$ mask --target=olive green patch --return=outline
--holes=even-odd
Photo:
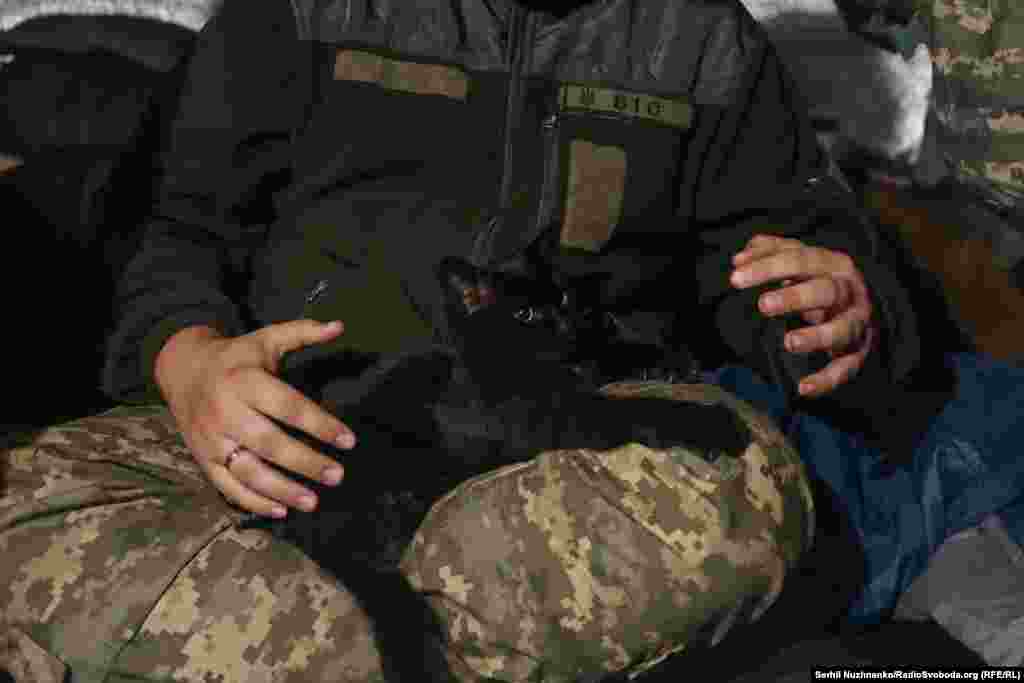
[[[534,572],[529,572],[527,575],[527,579],[531,589],[541,602],[543,601],[546,595],[546,582],[545,578],[542,574]]]
[[[597,252],[609,240],[620,218],[626,181],[627,161],[625,150],[621,147],[600,145],[581,139],[571,140],[569,151],[569,171],[561,238],[561,246]]]
[[[729,481],[736,478],[745,471],[744,465],[741,459],[726,455],[720,455],[714,459],[712,464],[720,473],[723,481]]]
[[[515,578],[515,572],[509,563],[503,559],[499,559],[496,563],[496,570],[499,577],[504,581],[509,581]]]
[[[464,101],[468,92],[469,80],[465,73],[454,67],[397,60],[361,50],[342,49],[337,52],[334,69],[334,80],[353,81],[375,84],[388,89],[422,95],[440,95]]]
[[[684,100],[658,97],[647,94],[629,92],[614,89],[568,84],[560,86],[559,101],[561,110],[581,109],[587,111],[633,117],[676,127],[685,130],[692,125],[693,109],[690,103]]]
[[[114,531],[111,536],[112,544],[112,552],[114,556],[120,558],[132,550],[147,548],[162,543],[171,537],[172,531],[155,527],[132,526]],[[172,545],[170,542],[165,545]]]
[[[590,558],[590,568],[591,572],[596,578],[603,579],[607,578],[609,574],[608,564],[609,566],[608,548],[602,543],[596,543],[591,547]]]

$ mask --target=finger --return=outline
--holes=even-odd
[[[256,333],[266,354],[264,361],[267,368],[277,374],[282,357],[289,352],[309,346],[328,342],[343,332],[343,325],[341,321],[326,323],[306,319],[293,321],[267,326]]]
[[[733,256],[733,263],[737,266],[744,265],[781,250],[789,248],[797,248],[804,245],[799,241],[770,235],[759,234],[754,236],[742,249]]]
[[[759,307],[762,313],[770,316],[821,309],[844,310],[853,298],[851,283],[843,278],[817,277],[788,287],[781,287],[760,296]]]
[[[267,417],[248,406],[243,419],[238,422],[240,433],[229,436],[264,460],[272,462],[286,470],[329,485],[335,485],[345,476],[342,466],[332,458],[312,448],[289,436]]]
[[[229,502],[248,511],[265,516],[280,518],[286,515],[288,509],[278,502],[260,495],[248,489],[232,475],[223,464],[227,457],[237,446],[236,442],[225,438],[207,439],[195,431],[191,437],[185,437],[193,457],[205,473],[207,478]],[[244,457],[240,452],[232,466],[236,465],[239,459]]]
[[[231,504],[259,515],[277,518],[281,518],[287,515],[287,508],[285,504],[262,495],[250,489],[223,466],[213,465],[205,469],[208,478]]]
[[[783,280],[787,278],[802,280],[825,276],[833,277],[847,274],[852,266],[847,256],[838,252],[803,245],[799,248],[785,249],[751,262],[733,272],[731,280],[734,286],[742,288]]]
[[[355,444],[355,435],[345,424],[302,393],[283,381],[268,373],[257,370],[253,370],[235,375],[233,388],[246,399],[248,405],[264,415],[274,418],[323,442],[345,449],[351,449]]]
[[[865,363],[867,352],[866,348],[854,353],[843,355],[834,360],[822,370],[801,380],[799,387],[799,393],[803,396],[809,398],[819,397],[829,393],[851,380],[858,373]]]
[[[310,512],[316,508],[317,496],[314,492],[293,481],[265,463],[257,456],[246,450],[242,450],[232,461],[230,468],[222,468],[253,496],[273,501],[278,505]]]
[[[827,318],[827,311],[824,309],[811,309],[813,310],[804,311],[803,317],[806,322],[812,325],[821,325]]]
[[[784,345],[789,352],[808,353],[815,351],[845,351],[863,342],[869,321],[866,312],[859,309],[855,309],[822,324],[801,328],[786,334]]]

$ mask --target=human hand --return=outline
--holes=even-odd
[[[268,462],[331,486],[339,483],[344,473],[338,462],[286,435],[270,418],[303,431],[324,442],[346,449],[354,447],[354,436],[349,428],[308,398],[277,377],[282,357],[289,351],[329,341],[343,332],[341,323],[322,324],[308,319],[268,326],[237,338],[225,338],[210,327],[189,327],[173,335],[156,356],[155,378],[195,459],[211,482],[229,501],[253,513],[280,518],[286,515],[288,507],[311,511],[317,505],[316,494],[272,468]]]
[[[732,286],[742,289],[780,280],[783,287],[760,296],[759,308],[767,316],[776,316],[799,312],[810,325],[788,333],[785,338],[786,351],[797,353],[827,351],[833,360],[822,370],[800,380],[799,391],[802,396],[817,397],[827,394],[854,377],[863,366],[877,336],[872,302],[862,274],[850,257],[844,253],[806,245],[798,240],[757,234],[732,258],[735,269],[731,277]]]

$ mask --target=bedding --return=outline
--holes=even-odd
[[[1010,536],[999,516],[993,514],[976,527],[963,531],[947,540],[932,559],[928,571],[920,577],[903,596],[897,608],[896,617],[908,620],[934,620],[960,641],[976,652],[991,666],[1024,666],[1024,552]]]
[[[62,15],[85,15],[130,16],[175,24],[193,31],[199,31],[219,5],[220,0],[5,0],[0,6],[0,30],[7,31],[27,20],[43,16]]]

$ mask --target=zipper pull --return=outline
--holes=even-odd
[[[307,306],[311,305],[328,289],[329,285],[328,281],[325,279],[320,279],[307,295],[305,299],[305,303]]]

